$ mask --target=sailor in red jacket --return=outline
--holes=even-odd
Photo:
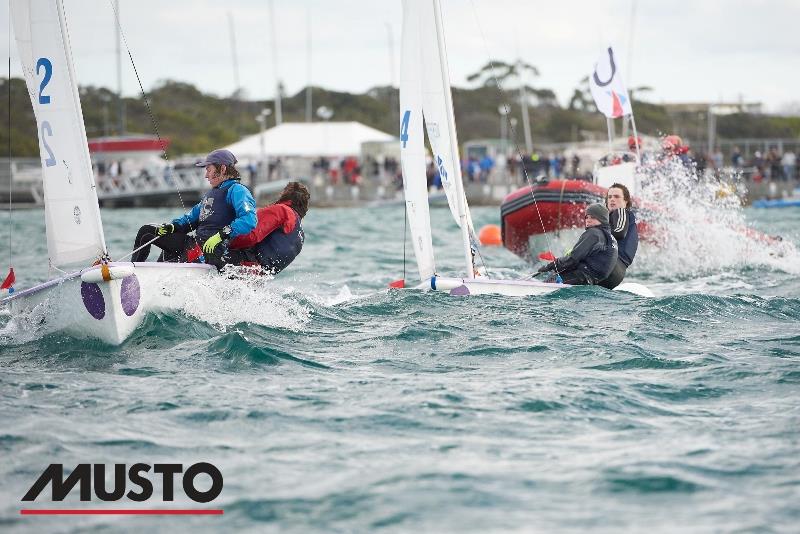
[[[290,182],[284,189],[276,203],[257,209],[258,222],[255,229],[249,233],[237,237],[229,243],[227,253],[224,258],[227,264],[242,265],[259,265],[270,274],[277,274],[288,266],[301,251],[304,240],[304,236],[301,221],[307,212],[310,195],[306,187],[298,182]]]

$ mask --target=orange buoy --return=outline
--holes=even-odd
[[[500,226],[493,224],[489,224],[482,227],[479,232],[479,241],[484,245],[492,245],[497,246],[502,245],[501,229]]]

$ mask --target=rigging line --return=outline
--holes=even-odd
[[[132,256],[132,255],[148,246],[152,245],[155,241],[162,237],[157,235],[154,238],[118,259],[115,261],[119,262],[123,260]]]
[[[488,266],[484,258],[480,249],[478,239],[471,235],[470,238],[472,245],[476,251],[484,268],[486,274],[486,278],[492,278],[489,273]]]
[[[70,274],[66,271],[61,269],[56,266],[50,261],[48,259],[49,265],[48,278],[50,278],[50,275],[53,270],[57,271],[63,274]]]
[[[543,234],[547,241],[549,250],[552,255],[552,242],[547,234],[538,204],[533,189],[534,186],[526,169],[525,169],[523,157],[520,147],[516,140],[516,130],[511,122],[510,113],[510,107],[506,102],[509,100],[497,77],[494,62],[488,48],[488,43],[479,20],[474,0],[470,0],[470,2],[479,32],[481,36],[486,54],[489,59],[492,78],[503,100],[502,104],[505,109],[505,120],[507,120],[509,125],[509,129],[515,150],[520,161],[522,172],[529,187],[531,199],[532,199],[542,228]],[[556,265],[555,270],[558,276],[560,274]]]
[[[113,12],[115,17],[115,23],[122,39],[131,62],[150,121],[159,143],[165,162],[169,162],[169,157],[166,150],[166,146],[160,134],[157,121],[150,105],[150,103],[142,83],[129,46],[128,45],[126,36],[121,26],[119,15],[113,2],[113,0],[109,0]],[[172,180],[175,189],[179,198],[182,210],[186,211],[186,208],[177,180]],[[195,233],[193,238],[197,247],[201,246]],[[122,99],[121,88],[118,98]],[[194,229],[190,223],[190,232]]]
[[[13,172],[12,153],[12,90],[11,67],[11,8],[9,1],[8,8],[8,48],[9,52],[8,61],[8,76],[7,80],[8,86],[8,167],[9,175],[8,198],[8,243],[9,267],[13,269],[12,234],[12,176]]]

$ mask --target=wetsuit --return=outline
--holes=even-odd
[[[612,289],[620,284],[624,278],[627,269],[631,264],[638,248],[638,233],[636,222],[635,214],[630,208],[619,208],[610,212],[609,216],[611,233],[617,239],[618,245],[618,258],[613,270],[609,276],[598,284],[604,288]]]
[[[198,204],[183,216],[173,219],[174,232],[160,237],[153,243],[164,251],[158,261],[179,262],[194,262],[202,253],[198,250],[206,240],[226,227],[230,227],[229,240],[254,230],[257,221],[254,200],[250,191],[237,180],[229,179],[207,192]],[[158,225],[145,225],[140,228],[134,245],[135,249],[157,236]],[[206,262],[221,268],[224,263],[221,259],[225,247],[218,247],[220,254],[206,254]],[[151,247],[146,246],[132,256],[132,261],[146,261]],[[196,237],[187,235],[193,230]]]
[[[277,274],[287,267],[301,251],[304,241],[304,235],[299,214],[292,208],[289,200],[261,208],[257,210],[258,223],[255,229],[248,234],[240,236],[231,241],[225,260],[229,264],[252,265],[258,265],[271,274]]]
[[[556,270],[561,277],[564,283],[576,285],[593,285],[609,276],[617,261],[618,254],[617,243],[610,231],[609,225],[603,224],[587,228],[568,255],[561,257],[541,268],[540,272]]]

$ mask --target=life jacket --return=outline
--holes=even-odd
[[[594,227],[603,232],[605,240],[605,245],[600,249],[594,252],[581,261],[584,273],[592,284],[596,284],[609,276],[613,270],[616,264],[618,256],[618,248],[616,240],[611,233],[608,224]]]
[[[229,180],[206,192],[201,201],[202,205],[199,215],[198,226],[196,230],[196,234],[201,244],[209,238],[221,230],[224,226],[228,225],[236,219],[236,212],[234,206],[227,202],[228,189],[241,185],[238,181]]]
[[[283,228],[280,227],[273,231],[254,247],[256,257],[263,268],[273,274],[277,274],[287,267],[296,257],[302,249],[304,241],[304,234],[301,223],[301,216],[292,210],[296,218],[294,228],[288,233],[284,233]]]

